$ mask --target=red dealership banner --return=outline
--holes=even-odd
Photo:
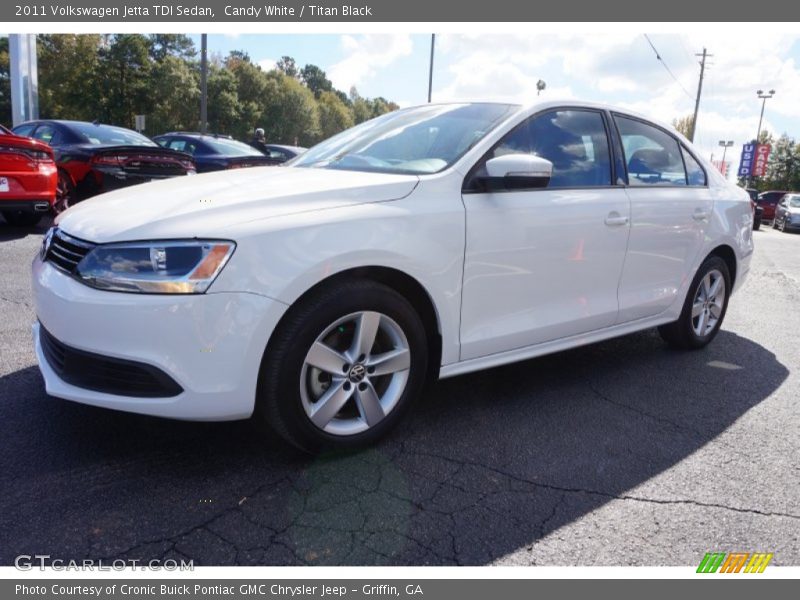
[[[769,156],[771,151],[771,146],[768,144],[758,144],[756,147],[755,154],[752,165],[752,176],[765,176]]]

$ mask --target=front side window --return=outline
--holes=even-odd
[[[615,115],[615,120],[621,137],[630,186],[687,186],[687,178],[680,146],[677,140],[662,130],[637,120]]]
[[[489,158],[515,153],[533,154],[548,160],[553,164],[552,176],[547,188],[557,188],[603,186],[611,185],[611,164],[607,134],[601,113],[587,110],[558,110],[534,116],[510,132],[498,143],[490,154]]]

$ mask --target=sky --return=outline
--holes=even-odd
[[[761,105],[756,90],[775,90],[774,98],[767,100],[762,129],[800,139],[800,36],[780,35],[759,36],[758,44],[749,44],[739,36],[726,32],[724,24],[716,24],[700,34],[697,30],[687,34],[647,34],[656,52],[641,31],[585,34],[444,34],[436,36],[432,101],[476,98],[536,102],[536,81],[547,82],[541,99],[576,99],[602,102],[628,108],[665,122],[693,113],[700,69],[697,54],[705,47],[711,55],[705,74],[695,143],[708,158],[721,159],[720,139],[735,141],[726,158],[736,170],[741,144],[756,136]],[[323,68],[336,87],[347,92],[354,85],[363,97],[382,96],[405,106],[426,102],[431,38],[428,34],[375,34],[285,34],[208,35],[209,52],[224,55],[233,49],[246,51],[254,61],[269,70],[282,55],[292,56],[300,66],[311,63]],[[193,36],[199,49],[199,36]]]

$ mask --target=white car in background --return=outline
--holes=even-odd
[[[718,334],[731,293],[744,282],[752,252],[752,216],[748,193],[726,182],[680,134],[634,114],[596,104],[547,102],[528,107],[495,103],[431,104],[390,113],[346,131],[307,151],[283,169],[258,168],[156,182],[95,197],[68,210],[46,237],[32,270],[36,306],[35,345],[48,394],[86,404],[165,417],[196,420],[259,419],[295,445],[308,451],[370,444],[394,426],[428,380],[489,368],[657,326],[669,345],[688,349],[704,347]]]

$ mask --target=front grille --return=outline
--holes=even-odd
[[[175,397],[184,390],[168,375],[152,365],[95,354],[73,348],[59,341],[40,324],[39,335],[41,347],[48,364],[62,380],[77,387],[104,393],[132,397],[150,398]]]
[[[69,274],[74,274],[77,266],[82,259],[95,247],[95,244],[74,238],[66,234],[59,229],[55,229],[52,238],[50,245],[45,255],[44,260],[50,262],[57,268]]]

